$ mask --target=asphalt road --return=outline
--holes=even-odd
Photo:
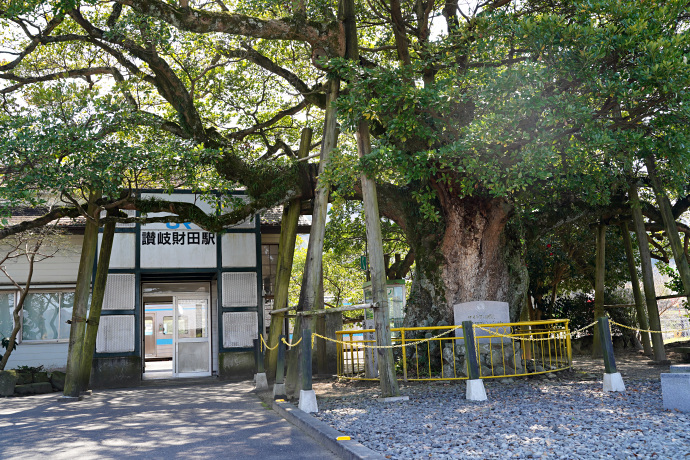
[[[337,457],[261,403],[252,392],[252,382],[196,384],[98,391],[80,402],[57,403],[59,393],[19,398],[0,398],[0,459],[34,459],[41,458],[73,460],[135,458],[158,459],[188,458],[197,459],[332,459]]]

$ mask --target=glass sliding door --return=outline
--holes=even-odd
[[[211,376],[210,312],[208,296],[196,294],[197,295],[181,295],[175,296],[174,321],[174,376],[179,377]]]

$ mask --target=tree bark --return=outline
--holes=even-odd
[[[100,197],[100,192],[91,191],[87,211],[88,217],[86,224],[75,292],[72,318],[71,323],[65,384],[63,394],[67,397],[76,397],[80,396],[79,379],[79,370],[84,349],[84,341],[86,326],[86,317],[88,305],[99,226],[98,222],[100,210],[95,201]]]
[[[626,253],[627,262],[635,301],[637,317],[639,326],[642,329],[649,330],[649,325],[645,310],[644,301],[639,284],[639,279],[637,273],[637,268],[635,263],[633,249],[628,227],[627,222],[623,222],[620,226]],[[651,344],[649,333],[645,332],[641,332],[641,338],[644,354],[650,356],[653,354]]]
[[[78,371],[78,386],[80,394],[87,390],[90,382],[92,367],[94,353],[104,297],[114,238],[116,225],[114,221],[110,221],[104,225],[98,262],[92,292],[92,297],[91,306],[89,312],[80,367]],[[118,212],[116,209],[108,210],[107,216],[115,216]]]
[[[315,304],[317,295],[319,278],[322,267],[322,259],[329,190],[327,185],[319,180],[316,187],[313,208],[312,224],[298,306],[298,310],[303,311],[312,310]],[[323,177],[322,175],[329,162],[330,155],[337,143],[337,117],[335,103],[338,96],[340,83],[339,79],[335,78],[329,81],[328,98],[320,156],[319,177]],[[298,395],[300,347],[294,347],[288,354],[288,368],[285,383],[286,395],[293,398]],[[309,327],[310,320],[303,320],[301,316],[296,316],[292,342],[297,342],[302,336],[302,329]]]
[[[653,273],[653,269],[646,231],[643,218],[641,211],[639,198],[636,185],[630,185],[629,192],[633,219],[640,255],[644,290],[647,307],[650,328],[651,330],[660,331],[660,320],[654,285]],[[651,340],[653,348],[654,360],[659,361],[666,361],[666,356],[662,337],[660,333],[651,333]]]
[[[605,271],[605,249],[606,225],[601,223],[597,226],[596,243],[595,274],[595,289],[594,312],[594,320],[596,321],[601,317],[605,316],[604,305]],[[599,331],[598,327],[594,327],[592,354],[592,358],[597,358],[602,357],[602,350]]]
[[[281,231],[279,243],[275,291],[274,296],[274,310],[286,308],[288,299],[290,277],[293,264],[298,224],[301,208],[301,199],[296,199],[289,202],[284,208],[281,223]],[[269,328],[268,341],[269,346],[273,347],[277,344],[282,331],[284,314],[276,314],[271,317],[271,323]],[[308,154],[312,133],[311,128],[304,128],[302,133],[298,158],[305,158]],[[267,350],[266,359],[266,367],[267,376],[271,378],[275,377],[278,349],[273,350]]]
[[[485,197],[470,197],[458,198],[445,189],[439,189],[440,206],[444,219],[435,224],[424,220],[413,204],[405,208],[405,232],[415,254],[417,267],[406,311],[405,324],[418,326],[424,321],[428,324],[454,324],[453,305],[460,303],[479,300],[503,301],[509,304],[510,321],[516,321],[523,307],[528,287],[528,274],[522,254],[522,244],[520,236],[514,226],[508,224],[512,209],[504,200]]]

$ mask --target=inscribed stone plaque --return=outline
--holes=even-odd
[[[455,325],[461,325],[463,321],[471,321],[476,325],[487,324],[506,323],[510,323],[509,312],[509,304],[506,302],[490,301],[473,301],[454,305],[454,319]],[[500,343],[501,339],[507,342],[511,340],[509,338],[489,337],[491,333],[484,330],[475,328],[475,335],[478,343]],[[510,334],[512,328],[508,327],[486,328],[501,334]],[[457,336],[462,336],[463,331],[459,329],[455,331]],[[457,343],[462,344],[462,339]]]

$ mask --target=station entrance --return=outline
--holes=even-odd
[[[143,369],[143,379],[158,379],[212,376],[211,313],[211,282],[178,282],[176,283],[142,283],[142,347],[144,352]]]

